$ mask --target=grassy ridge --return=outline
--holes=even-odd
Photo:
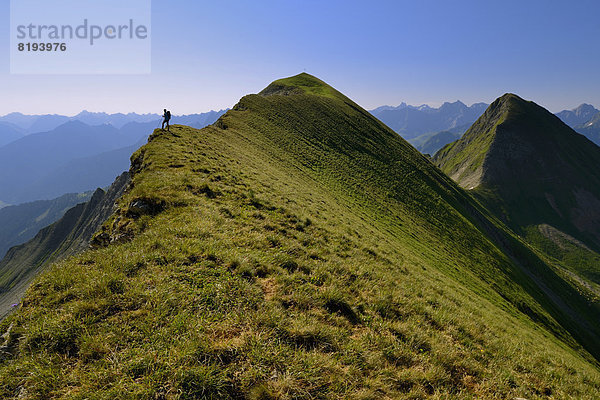
[[[599,255],[600,233],[598,226],[600,219],[600,149],[584,137],[579,135],[542,107],[511,94],[507,94],[496,100],[461,140],[447,146],[435,155],[436,164],[463,186],[472,190],[473,194],[491,211],[548,258],[557,274],[564,275],[565,270],[585,287],[586,296],[597,298],[600,273]],[[479,170],[479,175],[474,180],[473,172]],[[489,145],[481,146],[482,141]]]
[[[306,75],[291,79],[276,82],[262,94],[247,96],[213,126],[200,130],[177,126],[169,133],[156,130],[148,144],[132,156],[132,188],[119,200],[119,210],[96,237],[97,249],[61,263],[38,279],[23,302],[22,309],[0,325],[3,331],[12,326],[6,346],[13,353],[0,364],[0,398],[331,398],[497,398],[590,397],[600,389],[600,375],[596,367],[585,360],[586,354],[533,293],[522,288],[529,282],[505,254],[475,226],[472,216],[459,212],[473,202],[408,144],[343,95]]]
[[[600,201],[600,149],[583,136],[576,133],[548,111],[532,102],[528,102],[512,94],[507,94],[496,100],[460,140],[446,146],[435,157],[435,162],[440,168],[464,187],[474,190],[497,215],[504,215],[510,227],[521,234],[524,227],[546,223],[583,241],[596,250],[600,249],[600,232],[597,226],[600,216],[596,208]],[[592,210],[586,217],[591,223],[585,224],[578,215]],[[469,179],[475,169],[481,172],[473,183]]]

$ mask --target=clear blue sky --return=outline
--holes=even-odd
[[[368,109],[385,104],[438,104],[459,99],[468,104],[481,101],[489,102],[506,92],[513,92],[537,102],[555,112],[587,102],[600,108],[600,53],[597,46],[600,39],[600,2],[589,0],[416,1],[282,0],[231,1],[153,0],[152,5],[152,73],[148,75],[118,76],[79,76],[9,75],[9,0],[0,0],[0,45],[3,55],[0,62],[0,115],[12,112],[74,114],[82,110],[114,112],[160,112],[165,105],[177,114],[199,112],[233,106],[244,94],[257,92],[276,79],[306,71],[326,81]]]

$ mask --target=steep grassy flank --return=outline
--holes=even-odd
[[[565,268],[573,272],[578,276],[588,282],[585,285],[589,287],[596,297],[600,296],[600,254],[592,250],[583,243],[572,237],[548,225],[539,225],[526,228],[526,237],[530,243],[541,250],[542,252],[555,259]]]
[[[509,94],[496,100],[484,114],[460,140],[445,147],[435,157],[436,164],[463,187],[476,189],[498,215],[503,212],[506,222],[517,230],[530,225],[548,224],[585,242],[596,250],[600,250],[600,149],[583,136],[576,133],[551,113],[532,102],[525,101],[517,96]],[[472,171],[478,171],[477,179],[473,179]]]
[[[508,94],[503,97],[505,101],[496,101],[492,103],[480,118],[467,130],[462,139],[444,146],[434,157],[436,164],[441,167],[443,171],[463,187],[469,189],[479,186],[482,180],[484,169],[483,163],[495,138],[497,127],[505,121],[506,115],[510,110],[515,108],[516,96]]]
[[[564,269],[575,274],[592,293],[597,298],[597,286],[600,282],[600,191],[600,149],[588,140],[575,132],[546,110],[532,102],[528,102],[512,94],[507,94],[494,102],[484,114],[460,140],[447,146],[436,155],[434,160],[443,170],[464,187],[469,188],[484,204],[530,243],[553,259],[559,272]],[[477,180],[473,175],[473,171],[478,171]]]
[[[278,89],[247,96],[213,126],[198,130],[176,125],[171,132],[155,131],[146,145],[132,156],[132,186],[119,201],[119,209],[93,240],[97,249],[58,264],[35,282],[18,312],[0,324],[3,331],[12,325],[5,349],[9,351],[0,367],[0,398],[283,398],[496,398],[593,397],[600,389],[600,373],[588,354],[568,332],[580,327],[546,297],[522,268],[545,268],[533,254],[525,261],[526,249],[486,218],[471,199],[402,139],[347,98],[307,74],[277,82]],[[584,322],[598,310],[559,282]],[[486,225],[524,265],[517,265],[474,225]],[[589,350],[597,353],[592,341],[579,337]]]

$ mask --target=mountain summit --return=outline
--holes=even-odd
[[[258,94],[262,96],[279,95],[306,94],[311,94],[320,96],[340,99],[344,101],[350,101],[347,97],[321,80],[307,73],[302,73],[295,76],[274,81]]]
[[[438,152],[434,158],[435,163],[464,188],[473,189],[487,198],[489,204],[499,212],[515,228],[545,223],[583,240],[600,249],[600,148],[567,126],[557,117],[538,105],[512,94],[505,94],[493,103],[460,140],[448,145]]]

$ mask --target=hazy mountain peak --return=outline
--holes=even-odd
[[[463,103],[462,102],[457,100],[458,101],[451,102],[447,102],[443,103],[441,107],[438,110],[438,112],[452,112],[461,113],[465,111],[468,107]]]
[[[595,117],[600,111],[593,106],[586,103],[584,103],[579,106],[571,110],[564,110],[556,114],[560,119],[568,125],[573,128],[587,123]]]
[[[55,129],[60,130],[73,129],[82,128],[88,127],[90,126],[81,121],[77,120],[69,120]]]
[[[95,115],[107,115],[107,113],[103,112],[91,112],[86,110],[82,110],[79,114],[76,115],[76,117],[82,116]]]
[[[442,108],[444,106],[461,106],[466,108],[467,107],[464,103],[459,100],[457,100],[453,102],[445,102],[442,104]]]
[[[584,103],[579,106],[573,110],[577,116],[583,116],[585,115],[598,113],[600,110],[597,109],[592,105],[585,103]]]
[[[398,106],[394,106],[386,105],[378,107],[370,111],[371,113],[375,115],[380,112],[385,111],[396,110],[400,110],[409,107],[413,107],[404,102],[401,102]]]

